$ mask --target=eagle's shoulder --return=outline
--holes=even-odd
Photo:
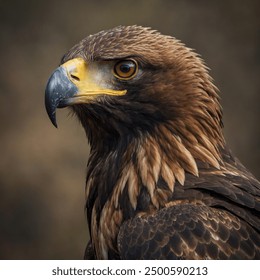
[[[212,208],[204,205],[188,204],[179,203],[178,205],[167,207],[153,213],[140,215],[123,223],[117,239],[120,257],[123,259],[259,259],[260,256],[259,249],[260,240],[257,231],[239,218],[223,209]]]

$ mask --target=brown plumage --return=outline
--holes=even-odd
[[[226,145],[222,131],[222,112],[217,91],[202,60],[195,53],[173,37],[165,36],[154,30],[137,26],[117,27],[89,36],[71,49],[62,59],[62,66],[57,69],[49,80],[46,91],[46,107],[51,120],[55,124],[55,108],[70,106],[81,122],[85,130],[91,147],[86,180],[86,206],[90,237],[85,256],[88,259],[260,259],[260,184],[232,154]]]

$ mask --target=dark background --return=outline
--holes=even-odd
[[[68,109],[58,111],[58,131],[53,127],[47,117],[44,106],[44,93],[46,81],[51,73],[57,66],[62,55],[71,47],[85,36],[119,25],[137,24],[154,28],[178,38],[202,55],[211,70],[211,74],[220,90],[224,111],[225,133],[227,141],[234,152],[256,177],[260,178],[260,111],[260,31],[260,0],[235,1],[227,0],[214,1],[174,0],[123,1],[119,0],[107,1],[82,1],[26,0],[14,1],[0,1],[0,41],[0,123],[1,127],[0,154],[0,258],[7,259],[81,259],[88,236],[84,210],[84,192],[86,164],[88,155],[88,145],[83,131],[78,122],[67,114]]]

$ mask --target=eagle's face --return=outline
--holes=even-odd
[[[215,131],[220,135],[221,127],[221,110],[215,88],[201,59],[194,53],[173,37],[162,35],[158,32],[150,29],[136,26],[118,27],[108,31],[103,31],[87,37],[69,51],[63,58],[60,66],[50,77],[46,90],[46,108],[52,123],[56,125],[55,112],[56,108],[71,106],[85,128],[91,143],[97,136],[119,138],[123,135],[140,135],[152,131],[160,124],[170,124],[176,135],[180,134],[180,130],[196,126],[216,139],[216,132],[211,134],[210,130]],[[206,123],[203,119],[207,119]]]

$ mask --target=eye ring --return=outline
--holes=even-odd
[[[126,59],[118,61],[114,66],[113,73],[118,79],[124,80],[128,80],[131,79],[135,77],[138,71],[138,65],[136,61],[132,59]]]

